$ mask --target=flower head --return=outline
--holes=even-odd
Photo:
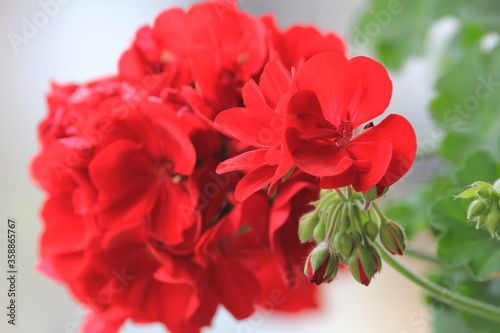
[[[300,68],[294,80],[296,92],[291,98],[288,104],[286,122],[286,142],[294,163],[303,171],[315,176],[321,177],[321,187],[326,188],[336,188],[351,185],[358,191],[366,191],[376,185],[381,189],[391,185],[406,173],[412,164],[416,151],[416,138],[413,128],[404,117],[397,115],[390,115],[377,125],[369,122],[382,114],[389,104],[392,92],[392,84],[384,67],[370,58],[356,57],[350,60],[338,53],[328,52],[314,56]]]

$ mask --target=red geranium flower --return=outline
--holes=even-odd
[[[279,59],[287,69],[293,68],[298,69],[306,61],[316,54],[329,51],[344,54],[346,53],[346,46],[344,40],[339,36],[333,32],[323,33],[313,26],[301,25],[294,25],[284,31],[279,28],[276,24],[273,16],[267,15],[261,19],[268,27],[271,33],[272,45],[270,59],[275,60]]]
[[[280,268],[283,279],[281,283],[289,288],[281,288],[289,293],[288,301],[275,306],[279,309],[293,312],[301,310],[305,307],[314,308],[318,306],[317,294],[319,290],[311,285],[303,273],[304,261],[311,249],[311,243],[301,243],[297,235],[300,216],[311,210],[311,203],[319,198],[319,186],[314,177],[298,172],[292,175],[288,180],[278,187],[271,209],[269,232],[271,249],[277,256],[275,267]],[[279,281],[268,279],[274,283],[274,289]],[[266,272],[273,270],[267,267]]]
[[[390,186],[400,178],[409,170],[416,153],[416,139],[414,131],[410,123],[400,115],[390,115],[377,125],[369,124],[361,131],[356,130],[363,124],[381,115],[389,104],[392,92],[392,83],[384,67],[375,61],[365,57],[356,57],[350,60],[341,54],[328,52],[313,57],[300,68],[294,80],[297,92],[290,100],[287,109],[286,139],[293,161],[301,170],[315,176],[321,177],[321,188],[335,188],[351,185],[358,191],[366,191],[377,184],[380,188]]]
[[[268,239],[262,236],[267,233],[269,221],[269,206],[267,197],[263,194],[255,194],[243,202],[238,204],[213,227],[204,233],[196,247],[195,261],[204,268],[199,281],[200,288],[211,291],[215,299],[224,306],[238,319],[246,318],[254,312],[255,303],[260,296],[261,292],[260,282],[256,274],[263,263],[272,259],[269,249]],[[272,278],[279,277],[275,274]]]
[[[175,8],[164,11],[157,18],[153,27],[144,27],[138,31],[132,47],[123,54],[120,61],[120,75],[127,81],[139,86],[150,94],[160,96],[165,99],[183,100],[188,102],[200,115],[211,122],[219,111],[241,104],[241,87],[251,78],[259,74],[268,58],[268,46],[266,42],[268,31],[264,23],[244,12],[238,10],[232,2],[220,3],[213,2],[196,4],[186,11],[180,8]]]
[[[345,45],[342,39],[333,33],[323,34],[311,26],[294,26],[284,31],[279,30],[271,16],[267,16],[261,19],[269,29],[272,47],[270,51],[270,58],[274,60],[268,63],[265,67],[258,84],[252,80],[248,81],[245,85],[242,92],[246,108],[234,108],[224,111],[215,119],[215,123],[219,130],[256,149],[228,159],[219,165],[217,172],[222,173],[239,170],[247,173],[237,185],[234,193],[236,200],[240,201],[266,186],[270,185],[268,192],[273,193],[277,182],[281,180],[293,167],[293,162],[289,153],[283,136],[284,132],[284,111],[288,100],[293,69],[299,67],[312,56],[318,52],[329,51],[345,54]]]
[[[267,185],[271,184],[269,192],[273,190],[276,183],[294,166],[286,148],[283,147],[283,133],[284,129],[283,112],[287,94],[291,83],[291,74],[278,62],[270,62],[265,67],[258,86],[252,79],[243,87],[243,96],[246,108],[233,108],[222,112],[215,120],[216,126],[222,131],[256,148],[221,163],[217,169],[218,174],[238,170],[248,172],[236,186],[234,194],[236,200],[243,201],[249,196]]]

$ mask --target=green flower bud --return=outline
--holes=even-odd
[[[339,269],[339,259],[337,254],[333,252],[329,244],[325,242],[321,242],[310,253],[306,261],[304,269],[304,273],[312,284],[313,283],[318,285],[326,281],[329,282],[333,281]]]
[[[318,225],[319,221],[319,217],[316,213],[315,211],[306,214],[302,216],[299,222],[298,233],[300,241],[303,243],[310,241],[313,237],[315,227]]]
[[[364,230],[366,235],[373,241],[374,241],[379,233],[379,229],[377,223],[371,220],[368,220],[364,225]]]
[[[315,227],[313,233],[313,237],[316,242],[316,243],[320,243],[324,241],[326,236],[326,226],[324,222],[322,221],[320,221]]]
[[[341,257],[345,258],[349,258],[351,254],[353,246],[353,240],[351,236],[345,232],[342,231],[336,234],[333,240],[333,245],[335,248],[339,253]]]
[[[486,203],[482,200],[477,199],[479,200],[474,200],[469,206],[467,212],[467,218],[470,219],[477,217],[481,215],[485,212],[487,207]]]
[[[333,253],[330,257],[328,266],[325,273],[323,277],[326,282],[328,283],[332,282],[335,278],[339,270],[340,266],[339,256],[337,253]]]
[[[391,254],[395,254],[402,255],[405,248],[405,236],[403,231],[401,227],[396,223],[392,221],[387,221],[389,222],[383,223],[380,229],[380,237],[381,241],[384,246]]]
[[[478,197],[483,198],[481,199],[486,199],[490,198],[490,190],[484,189],[479,189],[476,193]]]
[[[500,179],[498,179],[494,182],[493,187],[497,192],[500,192]]]
[[[382,265],[382,260],[379,253],[376,248],[372,247],[369,247],[368,249],[374,260],[375,265],[374,268],[374,273],[378,273],[381,271]]]
[[[349,260],[348,265],[351,273],[354,278],[360,283],[366,286],[368,286],[375,273],[375,265],[377,264],[372,254],[369,250],[361,245],[357,245],[354,250]]]
[[[488,232],[489,232],[492,237],[497,238],[497,233],[499,232],[500,228],[500,214],[496,209],[492,209],[486,216],[485,220],[484,221],[484,226]]]

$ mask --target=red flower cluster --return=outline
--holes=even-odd
[[[416,136],[410,123],[403,116],[391,114],[376,126],[371,121],[360,130],[356,130],[362,125],[381,115],[389,104],[392,92],[392,84],[384,67],[370,58],[358,57],[349,60],[340,52],[329,51],[315,55],[301,65],[293,75],[278,62],[271,62],[265,68],[258,85],[251,80],[242,88],[245,107],[229,109],[220,113],[214,123],[224,132],[255,148],[225,161],[218,166],[217,172],[222,173],[235,170],[242,170],[248,172],[236,187],[235,194],[236,200],[242,200],[269,184],[269,193],[273,192],[276,183],[297,169],[306,173],[320,178],[321,188],[338,188],[350,185],[357,191],[364,192],[376,186],[378,195],[401,178],[411,168],[416,152]]]
[[[153,26],[140,29],[132,46],[119,60],[119,75],[82,85],[54,85],[48,97],[49,115],[38,127],[42,149],[32,163],[32,175],[48,196],[42,211],[44,229],[40,244],[40,270],[66,285],[78,301],[89,308],[82,332],[116,332],[127,318],[139,323],[162,322],[173,332],[199,332],[201,327],[209,325],[218,306],[222,305],[238,319],[248,317],[258,308],[293,312],[317,306],[316,293],[301,272],[310,245],[300,243],[297,234],[299,216],[309,210],[309,203],[317,199],[319,187],[313,173],[296,172],[277,188],[276,183],[297,163],[301,168],[305,163],[292,162],[303,154],[302,140],[319,141],[318,136],[298,136],[297,141],[289,140],[292,150],[282,143],[285,137],[294,137],[294,129],[303,130],[298,113],[295,121],[285,122],[285,112],[299,113],[301,101],[294,97],[295,104],[290,104],[291,85],[300,87],[300,81],[292,76],[292,68],[307,69],[315,54],[329,50],[340,56],[345,52],[343,41],[334,34],[322,34],[312,27],[295,26],[285,31],[278,30],[271,17],[254,18],[232,6],[213,2],[195,5],[188,10],[170,9],[159,15]],[[257,190],[272,182],[275,190],[272,198]],[[215,171],[219,163],[231,157],[218,168],[223,171],[243,170],[219,176]],[[357,156],[346,170],[356,164]],[[233,134],[232,139],[221,132]]]

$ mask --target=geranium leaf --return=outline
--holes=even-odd
[[[482,230],[477,230],[474,224],[466,219],[466,213],[467,203],[463,200],[456,200],[450,197],[443,199],[433,207],[431,225],[439,234],[437,254],[445,263],[452,267],[466,267],[473,277],[478,280],[487,280],[493,278],[496,274],[500,273],[500,243],[490,237],[488,233]]]

